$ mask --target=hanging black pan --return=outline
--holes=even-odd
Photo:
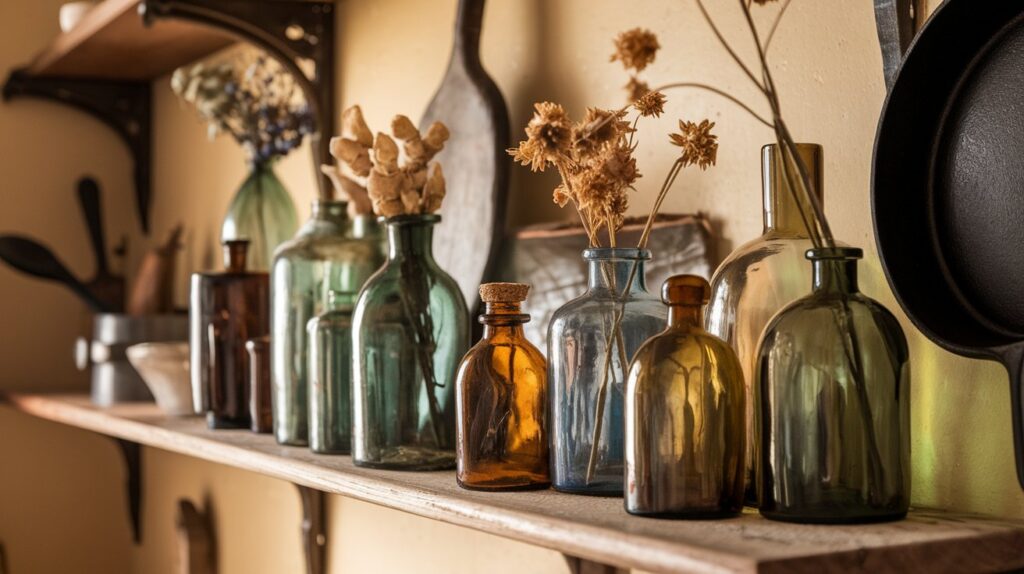
[[[1008,1],[947,0],[933,14],[908,51],[883,109],[875,146],[872,185],[873,212],[877,244],[885,272],[899,302],[915,325],[929,338],[954,353],[1002,362],[1010,374],[1014,450],[1019,481],[1024,488],[1024,409],[1022,402],[1022,363],[1024,359],[1024,2]]]

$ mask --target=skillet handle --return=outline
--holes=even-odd
[[[1024,349],[1021,345],[1012,348],[1002,356],[1002,361],[1008,372],[1009,376],[1012,414],[1013,438],[1013,443],[1018,480],[1022,489],[1024,489],[1024,387]]]

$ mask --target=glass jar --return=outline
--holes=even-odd
[[[909,506],[910,470],[909,364],[907,342],[897,320],[886,308],[857,291],[856,263],[863,253],[858,248],[811,249],[806,255],[813,263],[813,292],[782,310],[766,327],[759,353],[756,386],[758,405],[755,418],[760,438],[755,450],[759,469],[760,512],[769,519],[808,523],[850,523],[902,519]]]
[[[630,359],[642,343],[662,330],[666,316],[666,308],[645,289],[645,262],[651,258],[650,251],[631,248],[599,248],[585,250],[583,256],[588,264],[588,291],[553,313],[549,328],[548,345],[548,376],[552,417],[552,486],[559,491],[582,494],[621,496],[623,492],[624,428],[623,389]]]
[[[745,463],[746,503],[756,505],[756,482],[754,474],[753,448],[756,441],[753,423],[754,406],[752,386],[756,369],[758,342],[766,324],[783,307],[810,292],[811,270],[803,253],[813,246],[803,221],[797,201],[783,171],[783,160],[776,143],[762,147],[763,203],[764,234],[733,251],[719,267],[711,280],[711,297],[705,316],[706,331],[728,342],[737,353],[747,387],[746,414],[747,433]],[[796,144],[816,193],[821,197],[823,184],[822,147],[816,144]]]
[[[324,454],[348,454],[351,450],[352,409],[351,405],[352,357],[352,315],[355,294],[331,290],[326,311],[308,322],[309,346],[308,368],[309,382],[308,418],[309,422],[309,445],[313,452]]]
[[[295,234],[297,223],[296,210],[293,201],[274,171],[274,166],[272,162],[251,162],[249,173],[234,196],[222,223],[221,240],[249,239],[250,243],[247,258],[247,267],[252,270],[266,271],[270,269],[275,249]]]
[[[430,214],[394,216],[385,220],[389,247],[387,262],[366,284],[359,296],[353,318],[353,460],[358,466],[404,470],[426,470],[447,469],[455,467],[455,374],[458,363],[469,347],[469,323],[467,307],[459,287],[449,275],[439,268],[432,255],[432,233],[441,216]]]
[[[669,278],[663,286],[662,299],[669,308],[667,328],[644,344],[637,352],[630,369],[626,393],[626,482],[625,507],[630,514],[685,518],[710,518],[736,515],[742,510],[744,493],[745,389],[740,366],[734,351],[726,342],[704,331],[701,307],[709,301],[710,285],[703,278],[691,275],[678,275]]]
[[[271,351],[271,364],[275,438],[280,444],[302,446],[308,444],[308,354],[307,325],[312,318],[323,312],[329,290],[347,293],[353,299],[365,282],[383,263],[379,228],[371,217],[365,216],[349,219],[346,212],[347,202],[320,200],[313,203],[311,216],[294,238],[283,244],[275,255],[272,274]]]
[[[269,278],[265,272],[246,271],[246,255],[248,240],[225,241],[225,271],[221,273],[196,273],[192,275],[190,299],[190,338],[191,372],[194,405],[198,413],[206,413],[209,428],[250,428],[248,356],[245,346],[247,340],[268,334]]]
[[[547,425],[547,365],[542,353],[525,338],[523,324],[529,321],[529,315],[522,314],[520,305],[526,298],[530,286],[519,283],[489,283],[481,286],[479,291],[486,308],[479,321],[484,325],[483,338],[466,354],[459,368],[456,385],[457,401],[457,482],[463,488],[490,491],[547,488],[550,483]]]

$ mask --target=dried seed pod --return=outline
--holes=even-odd
[[[407,169],[406,172],[409,176],[411,189],[422,190],[427,181],[428,170],[425,166],[412,171]]]
[[[429,165],[429,173],[423,189],[422,200],[422,213],[432,213],[437,211],[441,207],[442,201],[446,193],[446,185],[441,166],[439,163],[435,162]]]
[[[448,140],[450,135],[446,126],[440,122],[434,122],[428,129],[422,139],[428,156],[425,161],[429,161],[435,155],[443,149],[444,143]]]
[[[331,179],[337,197],[348,202],[347,212],[352,216],[370,214],[373,210],[367,189],[341,172],[335,165],[321,165],[321,171]]]
[[[404,141],[414,139],[419,139],[420,135],[418,130],[408,117],[403,115],[397,115],[393,118],[391,126],[394,137]]]
[[[355,140],[339,137],[335,137],[330,140],[330,153],[339,161],[343,162],[352,170],[354,174],[360,177],[366,177],[372,167],[372,163],[369,156],[369,150],[360,143]]]
[[[374,171],[379,172],[386,175],[398,172],[398,148],[396,143],[391,137],[384,133],[378,133],[374,142],[372,159],[373,161]]]
[[[403,141],[403,146],[406,162],[405,166],[411,170],[415,170],[425,165],[429,159],[423,142],[417,129],[408,117],[401,115],[397,115],[392,122],[392,132],[397,139]]]
[[[363,117],[360,106],[356,105],[345,110],[342,115],[342,133],[350,136],[364,147],[369,149],[373,144],[373,135]]]
[[[396,200],[373,201],[373,210],[378,216],[391,217],[404,214],[404,207],[402,201],[396,199]]]
[[[375,169],[371,172],[367,182],[367,190],[372,200],[376,201],[397,200],[399,199],[403,190],[407,188],[408,178],[403,172],[396,172],[392,174],[383,174]]]
[[[405,189],[401,195],[401,200],[406,214],[417,214],[421,212],[421,208],[420,204],[421,200],[420,194],[414,189]]]

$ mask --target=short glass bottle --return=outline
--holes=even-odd
[[[352,380],[352,315],[356,293],[331,291],[328,296],[327,311],[309,321],[308,327],[309,341],[309,415],[309,445],[313,452],[323,454],[350,454],[351,448],[352,408],[351,404]]]
[[[849,523],[891,520],[903,518],[909,508],[910,470],[909,363],[907,343],[899,323],[887,309],[858,291],[856,266],[862,250],[842,247],[810,250],[806,254],[813,264],[813,293],[787,306],[767,326],[760,347],[756,385],[758,405],[756,422],[760,434],[755,454],[759,465],[759,498],[761,514],[770,519],[810,523]]]
[[[346,215],[347,203],[343,201],[319,200],[313,203],[311,217],[291,240],[281,245],[275,254],[271,280],[272,311],[271,316],[271,367],[275,437],[280,444],[301,446],[308,444],[308,352],[307,325],[312,318],[323,312],[329,290],[357,293],[368,278],[380,267],[384,260],[378,227],[370,216],[361,216],[351,219]]]
[[[523,326],[530,318],[521,312],[520,305],[526,298],[530,286],[518,283],[489,283],[481,286],[479,292],[486,309],[479,319],[484,326],[483,337],[463,358],[456,381],[457,407],[457,482],[466,489],[494,491],[548,488],[550,483],[547,423],[547,365],[542,353],[525,338]]]
[[[669,308],[667,329],[647,341],[637,352],[630,369],[626,393],[626,474],[625,507],[630,514],[661,517],[690,518],[710,518],[732,516],[742,511],[744,491],[745,392],[740,365],[734,351],[726,342],[704,331],[701,309],[710,297],[710,287],[706,279],[691,275],[678,275],[669,278],[663,286],[662,299]]]
[[[449,469],[455,467],[455,373],[459,362],[469,348],[469,322],[466,304],[457,283],[437,265],[432,254],[433,227],[441,220],[437,214],[395,216],[385,220],[389,245],[387,262],[366,284],[359,296],[353,317],[353,463],[365,467],[404,470],[432,470]]]
[[[747,435],[745,461],[746,503],[756,505],[756,484],[753,451],[756,440],[753,423],[754,407],[752,386],[756,369],[758,343],[765,326],[776,313],[788,304],[810,292],[811,270],[803,253],[812,246],[797,201],[785,176],[781,154],[776,143],[762,147],[763,218],[764,226],[762,235],[733,251],[717,269],[711,281],[711,298],[705,314],[705,326],[708,332],[726,341],[737,353],[747,387],[746,414]],[[808,171],[808,176],[818,197],[822,198],[823,178],[823,153],[821,145],[800,143],[795,145]]]
[[[273,427],[269,359],[270,347],[269,336],[264,336],[251,339],[246,342],[246,349],[249,355],[249,394],[250,430],[255,433],[266,434],[273,433]]]
[[[624,386],[630,360],[642,343],[663,329],[666,316],[666,308],[646,290],[645,263],[651,256],[650,251],[631,248],[598,248],[585,250],[583,255],[588,264],[588,291],[552,313],[548,341],[548,379],[552,420],[552,486],[557,490],[571,493],[622,497],[624,470]]]
[[[191,282],[190,305],[190,338],[191,372],[194,405],[198,413],[206,413],[209,428],[248,428],[250,424],[248,358],[245,345],[248,339],[266,335],[268,331],[269,279],[266,272],[251,272],[246,270],[247,240],[225,241],[225,271],[221,273],[193,273]]]

